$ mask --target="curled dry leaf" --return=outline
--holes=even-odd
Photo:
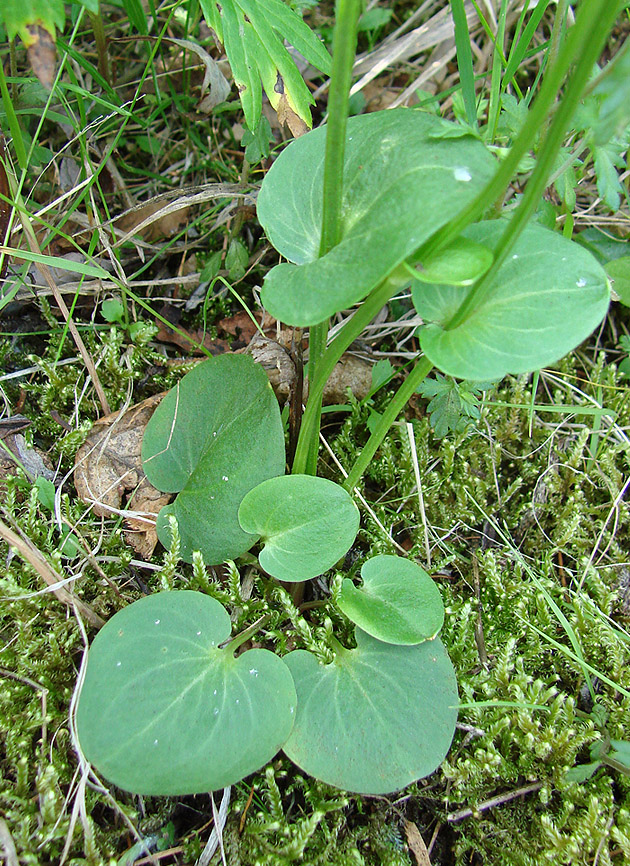
[[[38,23],[27,25],[28,36],[27,47],[27,54],[32,70],[44,88],[50,92],[54,81],[56,69],[56,48],[53,36],[49,31]]]
[[[126,509],[132,513],[125,520],[127,541],[145,559],[151,556],[157,542],[155,527],[155,517],[162,507],[170,501],[172,497],[159,491],[149,483],[142,468],[141,453],[142,438],[148,421],[164,395],[159,393],[121,413],[112,413],[96,422],[84,444],[79,448],[75,460],[74,480],[78,495],[98,516],[110,516],[125,505],[123,499],[129,491],[133,491],[126,502]]]
[[[250,342],[247,350],[257,362],[263,366],[269,378],[275,393],[281,404],[285,403],[296,383],[296,367],[288,351],[280,343],[257,334]],[[349,387],[355,399],[362,400],[367,396],[372,385],[371,364],[364,360],[345,353],[335,367],[324,389],[323,398],[323,405],[343,404],[347,402],[347,391]],[[304,401],[308,392],[305,384]],[[290,340],[285,344],[290,346]]]

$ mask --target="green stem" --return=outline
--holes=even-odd
[[[97,13],[88,12],[94,35],[97,50],[98,62],[98,70],[107,83],[111,85],[111,80],[106,36],[100,9]]]
[[[333,45],[333,54],[331,82],[329,93],[323,187],[322,225],[319,253],[320,257],[325,255],[341,240],[341,221],[344,162],[349,93],[352,81],[352,71],[356,49],[358,20],[361,9],[361,0],[338,0]],[[307,458],[300,463],[300,469],[293,468],[293,473],[298,471],[317,474],[318,435],[321,416],[321,396],[311,399],[315,391],[313,385],[319,373],[320,362],[325,351],[328,332],[328,319],[310,328],[309,335],[309,403],[316,401],[312,409],[312,425]]]
[[[343,486],[350,491],[357,485],[391,426],[410,398],[434,366],[427,358],[423,356],[406,378],[390,402],[344,482]]]
[[[333,45],[333,55],[331,79],[328,102],[328,111],[323,188],[322,230],[320,242],[319,255],[323,256],[339,243],[341,236],[341,213],[342,205],[344,160],[348,106],[357,38],[358,19],[361,11],[361,0],[338,0]]]
[[[493,202],[502,197],[512,180],[522,158],[528,151],[538,135],[548,113],[556,98],[566,74],[576,57],[580,59],[580,67],[585,53],[598,55],[601,48],[600,37],[595,38],[595,34],[603,33],[602,42],[616,18],[615,5],[606,0],[589,0],[581,5],[581,13],[569,32],[567,40],[558,57],[557,63],[547,71],[537,98],[528,115],[520,133],[494,175],[471,203],[460,212],[458,216],[437,232],[422,250],[423,256],[428,256],[452,242],[469,225],[483,214]],[[584,65],[592,72],[592,63]],[[593,45],[597,45],[597,51],[592,50]]]
[[[400,288],[409,282],[408,272],[403,266],[396,270],[373,291],[340,331],[323,355],[316,375],[313,380],[303,418],[292,470],[294,474],[304,473],[311,440],[317,441],[319,433],[318,409],[321,405],[321,399],[325,385],[339,359],[349,346],[361,333],[365,327]]]
[[[520,203],[508,224],[495,251],[495,257],[492,266],[468,294],[444,329],[449,330],[458,327],[484,302],[492,291],[494,278],[506,256],[533,213],[546,186],[571,121],[608,33],[617,16],[608,9],[600,9],[596,21],[584,13],[578,18],[557,63],[563,70],[573,57],[579,57],[579,62],[576,66],[563,98],[558,107],[553,121],[538,155],[537,162]],[[607,5],[605,0],[597,0],[591,7]],[[555,77],[556,68],[548,72],[548,78]]]

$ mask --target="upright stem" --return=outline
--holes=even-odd
[[[325,385],[335,366],[348,346],[359,336],[365,327],[398,290],[409,281],[408,271],[401,267],[380,284],[368,297],[344,326],[322,356],[320,365],[310,387],[309,397],[303,417],[292,470],[294,474],[305,473],[311,441],[318,442],[319,428],[319,411],[321,411],[321,399]]]
[[[320,257],[325,255],[341,240],[341,220],[344,160],[349,93],[357,39],[357,28],[362,0],[338,0],[336,20],[333,42],[333,56],[331,82],[329,93],[323,189],[322,227],[319,251]],[[315,398],[313,384],[318,374],[321,359],[325,350],[328,332],[328,320],[309,328],[309,404],[315,404],[312,410],[315,430],[310,439],[307,459],[298,471],[294,464],[293,472],[301,471],[316,475],[319,425],[321,414],[321,395]]]
[[[391,400],[357,459],[343,485],[350,492],[357,485],[394,421],[418,387],[432,369],[433,363],[423,356],[416,364]]]
[[[446,326],[447,330],[453,329],[464,322],[485,300],[492,290],[493,279],[516,239],[532,215],[547,184],[570,123],[616,15],[607,8],[599,9],[599,15],[595,16],[596,5],[606,7],[606,0],[594,0],[590,17],[584,12],[579,16],[558,59],[558,65],[561,71],[565,71],[572,59],[579,58],[567,87],[539,153],[536,165],[521,201],[504,232],[495,253],[495,258],[491,268],[471,290]],[[548,78],[552,79],[557,71],[549,69]],[[544,84],[539,99],[543,97]]]

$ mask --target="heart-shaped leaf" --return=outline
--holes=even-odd
[[[509,256],[499,269],[493,281],[491,293],[461,326],[448,330],[443,329],[471,289],[460,287],[415,283],[412,292],[417,313],[428,323],[420,332],[421,347],[431,361],[441,370],[450,375],[475,381],[500,379],[507,374],[527,372],[555,362],[573,349],[590,334],[606,314],[609,302],[609,290],[605,272],[590,253],[582,247],[539,225],[531,224],[523,231]],[[494,250],[507,224],[502,219],[469,226],[463,235]]]
[[[244,532],[238,522],[238,507],[245,494],[263,480],[283,473],[285,466],[284,438],[278,404],[265,372],[246,355],[223,355],[201,363],[185,376],[167,395],[157,408],[146,429],[142,446],[143,466],[149,481],[160,490],[179,493],[174,503],[162,509],[158,519],[158,536],[166,547],[170,542],[168,515],[175,514],[181,538],[181,556],[190,562],[193,550],[202,550],[206,564],[216,564],[239,556],[255,543],[257,536]]]
[[[163,592],[143,598],[120,611],[101,629],[90,647],[86,673],[76,716],[79,740],[86,757],[110,781],[124,790],[147,795],[180,795],[206,792],[229,786],[264,765],[280,749],[291,731],[295,713],[296,694],[291,675],[283,661],[268,650],[252,649],[236,657],[229,648],[218,648],[230,635],[230,619],[226,610],[213,598],[193,591]]]
[[[259,555],[260,565],[272,576],[282,581],[296,582],[315,577],[330,569],[350,548],[356,536],[360,520],[358,509],[345,489],[327,479],[304,475],[288,475],[267,480],[252,490],[244,497],[237,514],[243,531],[259,536],[265,544]]]
[[[266,308],[279,320],[298,326],[312,325],[360,300],[441,227],[473,199],[494,172],[495,161],[483,144],[471,135],[437,141],[435,132],[456,126],[428,113],[407,109],[398,109],[352,117],[348,121],[344,173],[341,242],[322,258],[318,258],[321,229],[325,127],[298,138],[285,149],[266,176],[257,201],[258,217],[274,247],[293,264],[281,264],[272,269],[265,279],[262,296]]]
[[[455,675],[450,660],[439,638],[411,647],[383,643],[356,629],[357,649],[339,651],[333,663],[322,666],[314,655],[304,650],[294,651],[283,658],[294,677],[298,698],[296,721],[284,749],[288,757],[307,773],[327,783],[350,791],[367,794],[391,793],[434,771],[446,756],[455,730],[458,698]]]
[[[444,618],[444,608],[440,593],[432,578],[417,564],[401,557],[389,555],[379,555],[367,561],[360,570],[364,585],[358,589],[351,580],[345,578],[337,605],[349,619],[374,638],[390,644],[413,645],[434,637],[442,626]]]

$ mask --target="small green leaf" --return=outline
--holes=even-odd
[[[228,271],[228,275],[231,280],[237,280],[242,278],[246,273],[249,262],[249,255],[247,250],[243,243],[237,239],[233,239],[230,243],[225,258],[225,266]]]
[[[137,794],[177,796],[207,792],[231,785],[263,766],[279,751],[292,729],[297,697],[290,673],[282,660],[265,649],[252,649],[235,657],[229,646],[223,649],[218,646],[229,638],[231,624],[227,611],[213,598],[190,590],[152,594],[126,607],[111,618],[96,636],[89,650],[86,674],[79,700],[76,719],[79,740],[86,757],[112,784]]]
[[[472,380],[499,379],[509,373],[516,374],[534,370],[555,362],[586,339],[606,314],[609,302],[608,280],[602,268],[586,250],[539,225],[529,224],[519,237],[510,254],[493,279],[490,293],[458,328],[445,329],[470,289],[466,287],[432,285],[416,282],[412,289],[413,302],[418,313],[427,323],[420,331],[421,348],[436,367],[449,375]],[[470,225],[463,235],[492,249],[496,247],[505,228],[503,219]]]
[[[124,316],[124,307],[120,299],[116,298],[111,298],[102,302],[101,307],[101,314],[106,321],[110,323],[122,323]]]
[[[251,165],[255,165],[268,156],[270,152],[269,145],[273,140],[270,124],[266,117],[262,115],[254,131],[247,129],[244,130],[241,143],[245,148],[245,157]]]
[[[359,32],[370,31],[384,27],[390,20],[393,13],[392,9],[379,8],[377,7],[364,12],[359,18],[358,27]]]
[[[493,261],[493,254],[489,249],[464,237],[460,237],[447,247],[434,254],[431,258],[424,261],[414,269],[415,278],[423,282],[443,285],[466,286],[471,285],[489,269]]]
[[[181,537],[183,559],[191,561],[193,550],[201,550],[207,564],[217,564],[241,555],[255,543],[257,536],[244,532],[238,523],[237,510],[246,493],[265,479],[284,473],[285,464],[284,439],[278,403],[263,369],[248,356],[231,354],[204,361],[187,374],[166,396],[155,411],[146,429],[142,445],[143,466],[150,482],[161,491],[179,493],[174,503],[162,509],[158,518],[158,537],[167,548],[170,543],[169,514],[176,516]]]
[[[565,779],[570,782],[582,783],[591,778],[598,769],[602,766],[601,762],[597,761],[592,763],[576,765],[568,770],[565,775]]]
[[[373,365],[371,372],[371,378],[372,382],[371,393],[373,394],[389,381],[395,375],[395,370],[391,363],[388,359],[381,359]]]
[[[455,729],[458,699],[455,672],[439,638],[413,646],[395,646],[378,641],[357,628],[357,649],[340,650],[331,664],[323,666],[311,652],[297,650],[283,657],[294,678],[298,699],[295,725],[283,749],[288,757],[307,773],[324,782],[349,791],[366,794],[385,794],[393,792],[433,772],[447,755]]]
[[[367,561],[360,570],[364,585],[358,589],[351,580],[345,578],[337,605],[350,620],[376,639],[390,644],[413,645],[434,637],[443,625],[444,607],[439,590],[432,579],[420,566],[409,560],[393,555],[379,555]]]
[[[55,487],[52,481],[41,476],[36,479],[35,484],[38,491],[38,499],[42,506],[51,512],[54,512],[55,504]]]
[[[628,241],[617,238],[593,226],[586,229],[575,237],[575,242],[589,250],[603,266],[615,259],[628,255]]]
[[[259,536],[264,545],[259,557],[260,565],[275,578],[289,582],[301,581],[315,577],[327,571],[349,550],[356,536],[360,519],[358,509],[345,489],[327,479],[305,475],[288,475],[270,479],[257,486],[244,497],[238,512],[240,524],[244,531]]]
[[[609,277],[612,281],[612,287],[614,291],[619,297],[620,301],[626,306],[630,306],[630,256],[624,256],[610,261],[605,265],[605,269]]]

